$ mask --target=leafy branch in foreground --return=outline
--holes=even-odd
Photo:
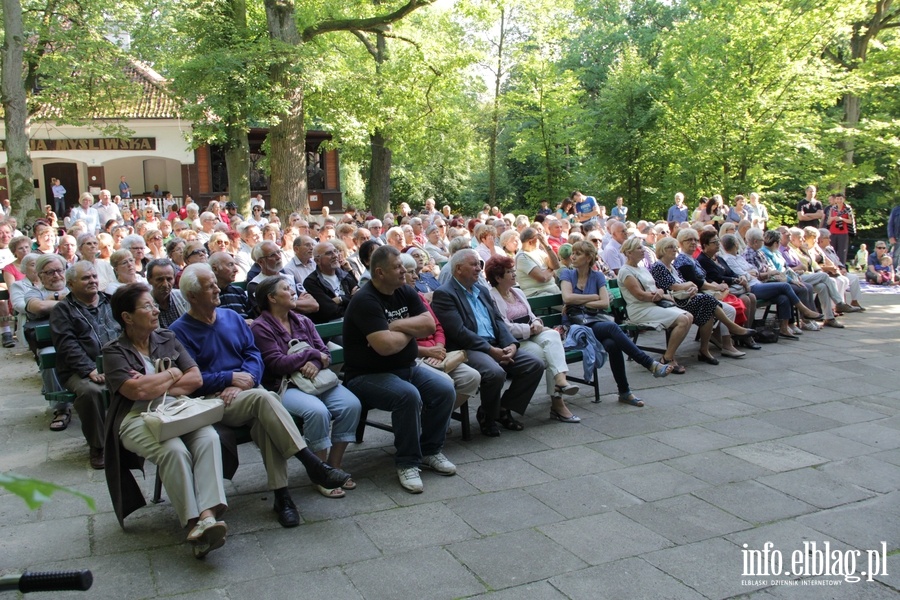
[[[63,486],[40,480],[20,476],[13,473],[0,473],[0,487],[4,488],[10,492],[22,498],[31,510],[39,508],[50,499],[51,495],[56,492],[63,492],[71,494],[84,500],[91,510],[96,510],[96,504],[92,497]]]

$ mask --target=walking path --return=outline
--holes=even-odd
[[[609,369],[602,370],[602,404],[592,404],[588,388],[569,405],[584,421],[576,426],[548,420],[549,398],[537,396],[529,409],[523,432],[461,442],[457,423],[444,452],[460,469],[456,478],[424,472],[425,493],[413,496],[401,490],[391,463],[392,439],[371,427],[362,445],[352,445],[343,464],[360,486],[339,501],[316,494],[297,461],[291,461],[292,493],[305,522],[289,531],[277,525],[258,452],[249,444],[241,446],[242,466],[229,484],[228,543],[201,562],[193,558],[169,503],[144,508],[128,518],[124,532],[114,518],[102,472],[92,471],[76,418],[65,432],[53,433],[34,364],[21,350],[4,351],[0,368],[0,469],[68,485],[97,499],[96,513],[75,497],[57,493],[42,509],[30,512],[16,496],[0,493],[0,571],[91,568],[95,582],[91,592],[62,594],[57,597],[236,599],[250,598],[429,599],[491,596],[502,599],[625,598],[897,598],[900,569],[900,307],[894,295],[864,295],[869,312],[845,316],[846,329],[805,333],[800,342],[780,341],[737,361],[724,358],[718,367],[696,363],[697,343],[686,342],[679,354],[688,374],[656,380],[631,363],[630,381],[649,406],[639,409],[617,404]],[[778,566],[796,575],[765,575],[759,563]],[[825,558],[837,576],[813,576]],[[155,470],[148,462],[145,494],[150,497]]]

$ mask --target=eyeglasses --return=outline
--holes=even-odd
[[[158,309],[159,308],[157,304],[153,303],[148,303],[143,305],[135,307],[135,310],[143,309],[144,310],[151,312]]]
[[[334,256],[338,253],[334,250],[329,250],[331,251],[324,252],[316,256],[316,258],[319,258],[323,256]]]
[[[720,242],[721,241],[717,238],[714,238],[708,241],[711,244],[719,244]]]
[[[279,250],[268,255],[262,257],[264,261],[265,260],[270,260],[281,256],[281,254]]]
[[[54,269],[50,270],[45,270],[40,272],[41,275],[52,276],[60,275],[64,273],[64,269]]]

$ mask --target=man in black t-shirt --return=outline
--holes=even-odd
[[[824,218],[824,208],[821,202],[816,199],[817,188],[811,185],[806,188],[806,197],[798,203],[797,209],[798,221],[798,227],[803,228],[809,226],[817,228],[821,228],[821,223]]]
[[[401,263],[399,250],[385,244],[372,253],[370,264],[371,281],[353,296],[346,309],[343,328],[345,386],[358,397],[366,408],[390,411],[396,450],[395,461],[401,485],[410,493],[422,493],[423,486],[419,473],[419,467],[429,468],[443,475],[455,475],[456,467],[441,453],[456,395],[452,379],[432,367],[416,365],[418,350],[416,338],[430,336],[435,330],[435,323],[413,287],[405,285],[405,271]]]

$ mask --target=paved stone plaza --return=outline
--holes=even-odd
[[[0,494],[0,574],[25,569],[90,568],[96,581],[90,593],[58,596],[120,599],[163,597],[210,598],[430,599],[491,596],[513,599],[679,598],[897,598],[900,569],[900,295],[864,295],[869,312],[845,316],[846,329],[806,333],[799,342],[783,341],[713,367],[696,362],[697,342],[686,342],[678,355],[689,373],[658,380],[630,363],[631,384],[649,405],[642,409],[617,404],[609,368],[602,369],[602,404],[593,404],[588,388],[569,405],[584,421],[576,426],[548,420],[549,398],[535,397],[525,419],[526,431],[462,442],[457,422],[444,452],[460,469],[456,478],[424,472],[425,493],[413,496],[400,489],[392,464],[389,434],[368,428],[364,444],[351,446],[344,465],[360,486],[339,501],[315,494],[298,461],[291,461],[292,491],[305,523],[288,531],[277,525],[258,452],[251,444],[241,446],[242,465],[232,482],[225,482],[229,500],[227,544],[203,561],[194,560],[169,503],[144,508],[128,518],[123,532],[112,511],[102,472],[92,471],[76,418],[64,433],[52,433],[35,365],[21,349],[3,351],[0,438],[1,469],[57,482],[95,497],[98,511],[92,513],[81,500],[62,493],[33,513],[15,496]],[[815,573],[827,542],[832,577],[765,576],[758,564],[745,573],[750,555],[795,573]],[[884,559],[877,575],[851,579],[870,568],[870,556]],[[144,490],[149,500],[155,469],[148,462]],[[662,333],[641,341],[662,343]]]

